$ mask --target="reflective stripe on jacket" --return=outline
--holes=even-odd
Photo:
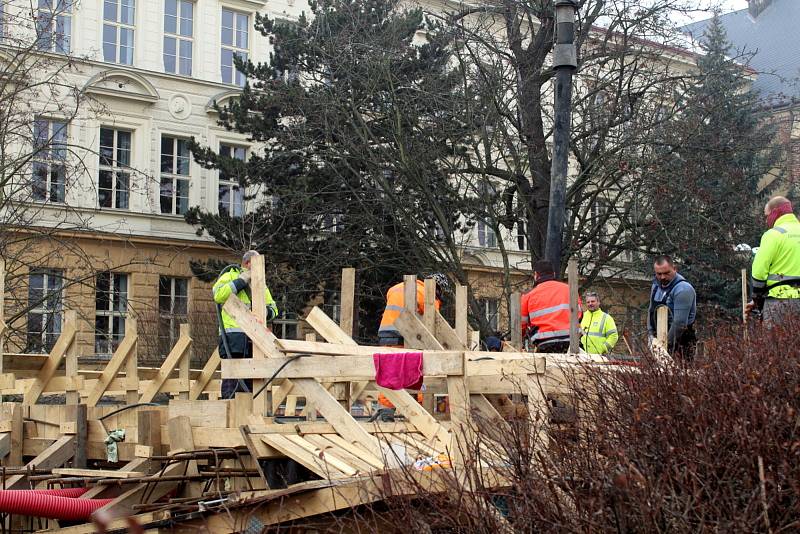
[[[752,268],[752,280],[754,293],[768,296],[774,298],[800,298],[800,222],[794,214],[786,214],[777,219],[773,227],[762,235],[760,246],[754,258]]]
[[[386,306],[380,323],[379,332],[389,332],[394,333],[399,337],[401,337],[399,333],[394,326],[395,322],[405,308],[404,295],[404,283],[400,282],[389,289],[386,296]],[[417,304],[417,312],[423,315],[425,306],[424,281],[417,280],[416,294]],[[436,299],[435,304],[437,310],[440,309],[441,301]]]
[[[521,303],[521,313],[523,336],[529,327],[535,327],[535,331],[531,337],[535,341],[543,341],[556,338],[569,338],[570,321],[569,298],[569,288],[568,284],[554,280],[548,280],[539,283],[529,292],[522,296]],[[579,299],[578,308],[580,314],[581,304]]]
[[[588,353],[597,354],[605,354],[610,352],[616,344],[618,340],[618,333],[614,319],[608,314],[599,309],[593,312],[589,311],[584,313],[581,323],[581,327],[583,331],[581,339],[581,344]]]
[[[244,282],[239,280],[239,275],[243,272],[239,269],[232,269],[222,274],[214,284],[212,289],[214,300],[217,304],[224,305],[228,298],[233,294],[249,307],[251,303],[249,287]],[[278,316],[278,308],[270,292],[269,288],[265,288],[265,301],[267,308],[267,322]],[[230,333],[239,332],[243,332],[234,319],[223,309],[222,314],[223,326],[226,332]]]

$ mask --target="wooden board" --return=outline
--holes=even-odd
[[[144,476],[145,473],[133,471],[120,470],[98,469],[64,468],[56,468],[51,471],[55,475],[71,477],[90,477],[113,478],[125,479],[132,478],[138,478]]]
[[[291,440],[288,435],[277,435],[263,434],[259,436],[265,443],[281,452],[288,457],[291,458],[319,476],[327,479],[342,478],[348,476],[327,462],[304,449]]]

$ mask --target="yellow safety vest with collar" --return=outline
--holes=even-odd
[[[235,295],[244,303],[250,307],[251,303],[249,286],[245,285],[243,281],[239,281],[240,269],[231,269],[218,278],[212,289],[214,300],[217,304],[223,305],[231,295]],[[265,301],[267,308],[267,322],[278,316],[278,308],[270,292],[269,288],[265,288]],[[234,319],[223,309],[222,314],[223,327],[227,333],[243,332]]]
[[[777,219],[773,227],[763,234],[758,250],[753,261],[752,270],[752,277],[754,295],[765,295],[771,298],[782,299],[800,298],[800,222],[794,214],[786,214]]]
[[[616,344],[618,340],[618,331],[614,320],[609,314],[599,309],[593,312],[589,311],[585,311],[581,322],[581,327],[583,331],[581,342],[586,351],[593,354],[605,354],[610,352]]]

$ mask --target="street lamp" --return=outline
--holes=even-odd
[[[551,174],[548,219],[545,253],[545,258],[551,262],[556,271],[560,272],[561,260],[561,251],[566,210],[565,206],[571,121],[570,116],[571,108],[572,76],[577,67],[577,57],[574,40],[577,3],[573,0],[555,0],[555,23],[553,61],[555,73],[554,124],[553,137],[553,154],[551,162]]]

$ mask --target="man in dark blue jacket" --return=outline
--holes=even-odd
[[[669,309],[668,320],[668,351],[675,357],[681,358],[687,362],[693,360],[697,341],[694,326],[696,315],[696,293],[691,284],[677,272],[674,262],[670,256],[662,255],[654,259],[654,269],[655,275],[651,290],[648,314],[648,330],[651,337],[656,337],[656,311],[660,306],[665,306]]]

